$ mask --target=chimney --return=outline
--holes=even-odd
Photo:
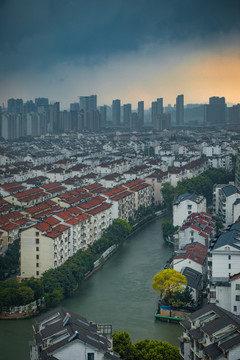
[[[70,320],[71,317],[69,313],[66,313],[66,315],[64,319],[63,320],[63,326],[66,326]]]

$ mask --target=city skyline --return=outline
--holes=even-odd
[[[49,2],[45,0],[40,3],[27,0],[20,3],[15,0],[0,1],[1,44],[0,87],[0,103],[6,105],[8,98],[33,99],[39,97],[47,97],[53,101],[59,101],[63,109],[69,108],[69,104],[78,100],[78,96],[89,94],[98,94],[100,105],[111,105],[113,99],[121,99],[122,104],[131,103],[136,109],[138,101],[145,101],[145,108],[149,108],[154,98],[164,97],[164,106],[175,103],[177,95],[184,94],[185,103],[206,103],[211,96],[224,96],[229,103],[239,103],[240,61],[240,27],[239,18],[240,2],[235,0],[192,2],[185,0],[180,3],[174,0],[169,3],[155,0],[147,1],[133,1],[126,3],[120,0],[111,1],[107,0],[98,1],[92,0],[87,3],[74,0],[68,3],[63,0]]]

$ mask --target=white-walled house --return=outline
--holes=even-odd
[[[180,339],[180,355],[182,360],[187,360],[191,359],[198,360],[202,359],[209,360],[214,359],[223,360],[227,359],[232,360],[238,360],[240,352],[240,323],[239,318],[227,311],[213,304],[209,304],[189,315],[188,319],[180,323],[183,328],[183,334]]]
[[[193,213],[197,213],[206,212],[206,200],[203,196],[194,194],[186,193],[178,196],[174,198],[173,205],[173,225],[176,226],[182,226],[183,223],[189,215]]]
[[[181,273],[183,273],[184,269],[188,267],[202,274],[204,282],[206,281],[207,263],[207,258],[208,248],[205,246],[199,243],[193,243],[185,246],[181,251],[177,252],[172,261],[171,267]]]
[[[231,303],[232,303],[233,299],[230,299],[230,290],[224,288],[229,286],[229,279],[234,275],[239,273],[240,255],[240,238],[239,223],[236,223],[230,230],[220,235],[215,244],[211,248],[209,252],[208,261],[208,271],[209,293],[209,302],[214,303],[220,302],[223,308],[229,308]]]
[[[216,215],[219,216],[225,228],[234,223],[234,221],[236,218],[237,220],[240,215],[239,211],[240,209],[236,202],[240,197],[240,193],[238,189],[235,185],[229,184],[227,185],[217,185],[214,187],[213,196],[213,210]]]
[[[38,317],[33,327],[34,333],[34,338],[30,346],[30,360],[38,360],[43,359],[48,360],[52,359],[67,360],[77,360],[81,359],[88,360],[118,360],[120,359],[119,355],[112,350],[112,341],[111,337],[112,333],[112,327],[110,324],[106,325],[98,325],[88,321],[83,317],[69,310],[67,310],[61,307],[58,307]]]
[[[208,247],[213,240],[215,236],[216,232],[216,223],[210,214],[202,212],[203,213],[193,213],[185,220],[183,224],[174,235],[175,243],[175,249],[182,249],[185,245],[190,243],[197,242]]]

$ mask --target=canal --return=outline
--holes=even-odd
[[[159,218],[150,223],[129,238],[113,256],[106,262],[102,268],[86,281],[82,285],[71,298],[63,301],[61,305],[99,324],[111,323],[114,331],[126,330],[130,335],[133,342],[148,338],[166,341],[178,347],[178,338],[182,331],[181,325],[164,323],[159,321],[155,321],[154,314],[157,307],[158,294],[152,288],[153,276],[164,268],[166,262],[172,254],[172,249],[164,243],[161,230],[161,222],[167,218]],[[32,325],[34,319],[22,320],[0,321],[0,352],[2,360],[23,359],[29,359],[29,352],[28,341],[32,339]]]

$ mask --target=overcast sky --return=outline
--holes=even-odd
[[[70,103],[78,101],[78,95],[98,94],[98,105],[106,104],[111,105],[113,99],[120,98],[122,103],[132,103],[134,108],[139,100],[144,100],[147,108],[157,97],[163,97],[165,105],[175,103],[177,94],[184,94],[186,103],[207,103],[210,96],[225,96],[227,102],[240,103],[240,0],[92,0],[0,0],[0,103],[6,103],[8,98],[36,99],[34,97],[47,97],[52,101],[60,101],[62,109],[68,108]]]

